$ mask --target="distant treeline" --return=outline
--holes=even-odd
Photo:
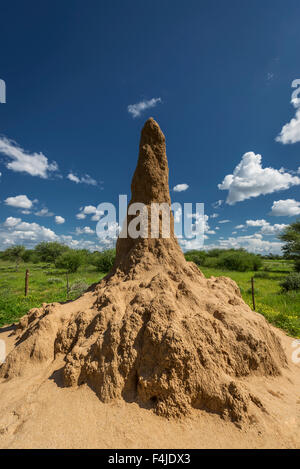
[[[243,272],[246,271],[257,271],[263,265],[263,257],[246,251],[242,249],[213,249],[206,251],[192,250],[185,253],[185,257],[187,261],[191,261],[200,266],[213,267]],[[275,257],[265,256],[269,259]],[[276,258],[280,258],[280,256],[276,256]]]
[[[62,268],[69,272],[76,272],[81,265],[86,264],[94,265],[98,271],[107,272],[112,268],[115,260],[115,249],[111,249],[101,252],[91,252],[85,249],[73,249],[63,244],[56,242],[42,242],[36,245],[34,249],[27,249],[21,245],[11,247],[0,253],[0,259],[7,260],[15,262],[17,271],[20,262],[31,263],[52,263],[58,268]],[[186,260],[191,261],[200,266],[214,267],[239,271],[245,271],[249,270],[254,271],[258,270],[262,265],[262,259],[282,259],[281,256],[271,254],[264,256],[253,254],[241,249],[214,249],[206,251],[192,250],[185,253]]]
[[[99,272],[108,272],[113,266],[115,258],[115,249],[111,249],[101,252],[91,252],[85,249],[73,249],[63,244],[56,242],[42,242],[37,244],[34,249],[27,249],[21,245],[11,247],[0,253],[0,259],[15,262],[17,271],[21,262],[30,263],[53,263],[57,268],[61,268],[71,273],[76,272],[81,265],[88,264],[94,265]]]

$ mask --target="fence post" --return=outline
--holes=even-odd
[[[26,269],[25,278],[25,297],[26,297],[28,293],[29,277],[29,271],[30,270]]]
[[[251,283],[252,297],[253,309],[255,312],[255,298],[254,283],[254,277],[251,277]]]

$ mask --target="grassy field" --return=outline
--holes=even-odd
[[[77,272],[69,275],[69,295],[67,295],[67,280],[65,272],[60,269],[56,269],[52,264],[21,264],[17,272],[14,264],[8,262],[0,261],[0,326],[6,324],[10,324],[17,321],[21,317],[31,308],[40,306],[45,302],[64,302],[68,299],[74,299],[79,296],[84,288],[100,280],[105,274],[96,271],[95,267],[89,265],[81,267]],[[27,297],[24,296],[25,276],[26,269],[29,269],[29,292]]]
[[[63,270],[56,269],[52,264],[21,264],[17,273],[14,264],[0,261],[0,325],[9,324],[15,322],[31,308],[40,306],[45,302],[52,302],[57,301],[62,302],[67,300],[66,275]],[[257,272],[244,272],[228,271],[214,268],[202,267],[202,271],[206,277],[224,275],[232,278],[239,286],[244,299],[252,308],[251,285],[251,276],[255,277],[255,288],[256,310],[265,316],[271,323],[281,328],[294,337],[300,337],[300,292],[294,292],[282,293],[279,283],[292,269],[292,262],[278,260],[280,261],[264,261],[263,269]],[[97,272],[92,265],[81,267],[77,273],[69,275],[69,284],[70,288],[69,299],[74,299],[80,295],[84,287],[100,280],[106,274]],[[25,299],[24,292],[24,280],[26,267],[30,270],[29,287],[29,294]]]
[[[215,276],[227,276],[232,278],[238,285],[244,300],[252,309],[251,277],[254,276],[256,311],[264,315],[272,324],[283,329],[290,335],[296,337],[300,337],[300,291],[283,293],[279,284],[289,272],[293,271],[293,266],[291,262],[285,261],[273,261],[265,260],[262,269],[257,272],[244,272],[228,271],[214,268],[200,267],[206,277]]]

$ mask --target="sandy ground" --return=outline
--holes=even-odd
[[[280,378],[252,378],[246,381],[249,388],[253,388],[267,409],[267,413],[262,413],[259,421],[241,429],[236,427],[233,423],[222,420],[219,416],[203,411],[194,411],[190,417],[179,420],[170,420],[157,416],[150,410],[140,408],[137,404],[120,401],[107,404],[102,403],[86,385],[76,388],[60,388],[60,370],[62,363],[54,362],[49,369],[38,372],[35,377],[29,381],[21,378],[0,382],[0,448],[190,448],[300,448],[300,366],[292,363],[292,339],[276,329],[282,341],[289,361],[289,366]],[[0,339],[5,340],[8,352],[14,345],[14,338],[9,328],[1,328]]]

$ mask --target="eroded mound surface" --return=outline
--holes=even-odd
[[[117,258],[113,271],[93,289],[74,302],[63,305],[51,304],[32,310],[19,321],[17,345],[0,369],[0,377],[11,378],[20,374],[34,373],[40,366],[46,367],[59,356],[64,356],[64,365],[61,371],[64,386],[75,386],[86,382],[104,402],[117,398],[122,398],[153,409],[159,414],[168,417],[185,415],[192,407],[218,413],[235,421],[251,420],[256,413],[265,410],[259,399],[247,390],[247,377],[252,375],[277,376],[286,364],[286,358],[279,340],[263,317],[250,309],[242,299],[237,285],[230,279],[223,277],[206,279],[194,264],[186,262],[174,235],[172,222],[170,239],[119,239],[117,245]],[[168,167],[165,149],[165,139],[157,123],[151,118],[146,123],[142,132],[138,165],[132,183],[132,198],[130,204],[137,201],[150,205],[153,201],[170,203],[168,184]]]

